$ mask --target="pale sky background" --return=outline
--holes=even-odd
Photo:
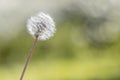
[[[40,11],[42,11],[46,13],[48,13],[54,18],[57,23],[63,19],[61,15],[64,13],[62,11],[64,10],[75,13],[79,14],[80,13],[84,14],[85,16],[98,18],[102,16],[103,17],[109,16],[108,17],[108,22],[104,25],[111,30],[108,31],[112,31],[114,33],[119,31],[120,29],[120,25],[119,27],[120,21],[120,8],[119,3],[120,5],[120,0],[0,0],[0,37],[3,39],[7,40],[11,39],[17,35],[21,30],[24,27],[26,27],[26,22],[29,17],[34,14]],[[109,27],[109,25],[113,25],[112,27]],[[114,29],[113,27],[114,26]]]

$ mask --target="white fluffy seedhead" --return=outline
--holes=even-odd
[[[40,40],[44,40],[48,39],[53,36],[56,30],[54,21],[53,20],[48,14],[45,14],[42,12],[38,13],[37,15],[33,16],[29,19],[28,20],[27,26],[29,33],[35,37],[38,36],[39,41]]]

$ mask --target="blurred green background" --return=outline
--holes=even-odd
[[[32,15],[36,14],[36,12],[42,11],[51,15],[56,23],[57,30],[55,36],[49,40],[45,41],[39,41],[35,50],[33,56],[25,74],[24,80],[120,80],[120,25],[119,27],[120,21],[120,6],[119,8],[120,1],[118,0],[64,0],[58,1],[60,0],[25,0],[27,1],[21,0],[0,0],[0,57],[0,80],[19,80],[20,75],[22,71],[26,58],[34,40],[32,36],[28,32],[26,28],[26,23],[28,18]]]

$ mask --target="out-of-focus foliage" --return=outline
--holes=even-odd
[[[119,76],[120,68],[119,70],[120,64],[119,59],[120,61],[119,47],[120,49],[119,39],[117,40],[111,45],[110,46],[106,44],[107,47],[100,48],[89,45],[89,44],[80,33],[78,29],[80,29],[78,27],[74,28],[71,23],[67,23],[62,25],[58,26],[56,35],[50,40],[43,42],[39,41],[37,47],[30,64],[24,79],[37,80],[73,80],[78,79],[76,80],[86,79],[84,80],[104,79],[108,80],[113,79],[119,79],[120,75]],[[22,69],[26,57],[32,44],[33,38],[24,30],[22,31],[20,35],[15,38],[5,45],[1,47],[0,53],[0,63],[1,67],[0,68],[1,80],[14,80],[18,79]]]
[[[107,3],[106,5],[104,3],[104,8],[102,8],[102,1],[105,3],[104,1],[111,1],[109,0],[93,0],[89,3],[86,3],[90,1],[91,0],[80,0],[80,2],[75,0],[70,1],[66,1],[68,0],[62,2],[55,0],[56,3],[59,2],[59,4],[63,4],[65,2],[64,6],[59,6],[60,8],[55,9],[55,11],[48,7],[47,7],[43,7],[42,11],[45,8],[45,11],[51,13],[55,19],[56,23],[57,29],[56,33],[54,37],[47,41],[39,41],[33,55],[32,59],[25,75],[25,80],[119,80],[120,78],[120,43],[120,35],[119,33],[120,27],[118,26],[120,21],[118,15],[115,16],[115,14],[114,10],[110,10],[114,7]],[[25,59],[30,49],[33,42],[33,40],[32,36],[27,33],[26,27],[25,22],[26,24],[26,17],[29,16],[27,13],[31,14],[39,10],[37,1],[38,2],[42,2],[40,3],[41,5],[44,1],[40,1],[36,0],[34,4],[37,3],[37,5],[32,8],[34,10],[28,10],[28,12],[25,11],[30,5],[32,1],[30,0],[30,2],[27,0],[27,4],[24,3],[25,9],[22,6],[23,12],[20,16],[24,15],[24,19],[20,18],[21,22],[18,20],[19,18],[14,16],[13,21],[11,20],[12,19],[9,11],[5,8],[2,12],[8,11],[9,12],[5,14],[0,13],[1,20],[0,27],[0,31],[3,31],[3,32],[0,33],[0,80],[18,80],[22,71],[25,61]],[[14,7],[16,5],[13,5],[13,12],[19,10]],[[8,17],[8,22],[9,24],[3,24]],[[105,15],[99,13],[99,11],[102,11],[102,9],[105,13]],[[105,6],[107,5],[111,6],[110,7],[110,9]],[[17,26],[15,29],[11,28],[12,25],[13,27]],[[73,5],[72,10],[69,5]],[[13,26],[14,21],[17,22]],[[10,25],[10,29],[6,26]],[[118,11],[119,10],[119,6],[117,6]],[[59,15],[59,11],[60,9],[61,13]],[[77,5],[81,3],[81,6]],[[98,16],[94,16],[95,13]],[[12,0],[14,1],[12,2],[16,1],[18,0]],[[87,13],[90,12],[90,15]],[[2,34],[4,32],[5,34],[6,35]],[[9,37],[4,37],[4,36],[8,36]],[[97,5],[93,4],[97,3]],[[56,5],[54,4],[54,6],[58,6]],[[73,3],[74,1],[74,4],[70,4]],[[1,7],[0,10],[2,10]],[[9,16],[6,15],[9,14]],[[11,34],[9,34],[10,31]],[[98,2],[93,2],[96,1]],[[76,7],[75,5],[76,2]],[[88,4],[90,5],[85,5]]]

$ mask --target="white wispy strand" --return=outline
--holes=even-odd
[[[38,13],[37,15],[33,16],[29,19],[28,20],[27,26],[29,33],[35,37],[38,36],[38,39],[41,40],[46,40],[53,36],[56,30],[54,21],[53,20],[49,15],[42,12]]]

